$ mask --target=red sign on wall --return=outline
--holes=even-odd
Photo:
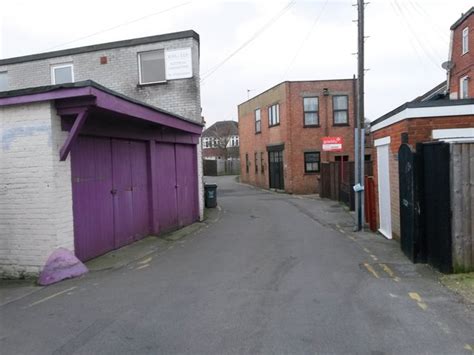
[[[340,152],[342,151],[343,141],[342,137],[323,137],[322,140],[322,150],[325,151],[336,152]]]

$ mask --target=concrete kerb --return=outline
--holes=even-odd
[[[220,207],[214,209],[206,209],[203,221],[197,222],[175,231],[156,236],[149,236],[141,240],[129,245],[123,247],[96,258],[86,263],[90,272],[94,272],[111,269],[117,269],[128,265],[147,256],[157,252],[166,250],[169,244],[196,233],[205,227],[218,221],[220,217]]]

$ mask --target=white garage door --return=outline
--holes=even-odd
[[[379,210],[380,226],[379,230],[386,238],[390,239],[392,238],[391,215],[390,183],[389,165],[390,143],[390,137],[384,137],[386,138],[379,139],[374,142],[377,149],[377,164],[378,182]]]

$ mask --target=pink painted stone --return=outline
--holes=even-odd
[[[63,248],[59,248],[50,255],[39,277],[38,283],[41,285],[49,285],[66,279],[80,276],[88,272],[87,268],[70,250]]]

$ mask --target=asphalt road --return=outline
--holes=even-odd
[[[220,217],[217,221],[151,255],[121,268],[89,273],[86,277],[66,281],[46,288],[0,307],[0,354],[123,354],[141,353],[164,354],[308,354],[321,353],[402,354],[470,354],[474,345],[474,324],[472,311],[456,296],[439,284],[434,273],[428,267],[410,264],[400,253],[397,244],[371,234],[351,234],[351,219],[336,203],[263,191],[235,183],[232,177],[211,179],[219,184]]]

